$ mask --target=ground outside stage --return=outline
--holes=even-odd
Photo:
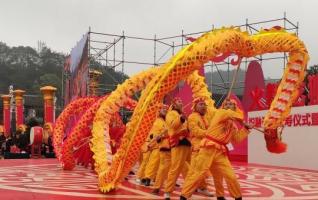
[[[150,194],[151,189],[136,184],[134,175],[130,175],[128,180],[123,182],[117,191],[107,194],[101,194],[97,188],[97,180],[96,176],[92,170],[79,166],[73,171],[63,171],[56,159],[21,159],[17,160],[0,160],[0,200],[16,200],[20,199],[27,200],[39,199],[52,200],[63,200],[70,199],[75,200],[90,199],[94,200],[111,199],[125,199],[134,200],[145,199],[149,200],[156,199],[163,199],[162,196],[157,196]],[[247,200],[296,200],[318,200],[318,171],[314,171],[286,168],[282,168],[241,163],[233,163],[236,173],[239,177],[244,199]],[[172,194],[172,199],[178,199],[180,192],[180,187]],[[216,199],[201,196],[196,194],[191,199]],[[209,180],[210,190],[214,191],[212,180]],[[182,185],[183,180],[179,179],[178,183]]]

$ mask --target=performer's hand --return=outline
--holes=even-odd
[[[159,140],[164,136],[161,135],[159,135],[155,137],[154,140],[158,141]]]
[[[180,120],[183,124],[186,120],[186,117],[183,113],[180,117]]]
[[[248,123],[244,123],[244,125],[247,129],[251,129],[255,127],[255,125],[253,124]]]

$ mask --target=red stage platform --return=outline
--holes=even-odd
[[[150,194],[151,189],[135,184],[135,176],[130,176],[128,181],[124,182],[117,191],[107,194],[102,194],[98,192],[96,176],[93,171],[82,167],[78,167],[72,171],[63,171],[56,159],[23,159],[19,160],[0,160],[0,200],[15,200],[19,199],[28,200],[35,199],[58,200],[70,199],[75,200],[90,199],[94,200],[109,199],[125,199],[134,200],[145,199],[149,200],[156,199],[163,199],[162,195],[158,196]],[[245,200],[309,200],[318,200],[318,171],[313,171],[296,169],[272,167],[261,165],[248,165],[241,163],[234,163],[235,170],[242,188],[243,196]],[[192,199],[215,199],[214,197],[210,198],[205,197],[195,194]],[[174,193],[172,199],[177,199],[180,192],[180,187]],[[209,179],[210,189],[214,191],[212,181]],[[178,181],[182,186],[182,179]]]

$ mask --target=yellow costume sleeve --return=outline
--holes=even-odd
[[[242,111],[238,109],[235,111],[229,109],[227,110],[222,109],[224,112],[224,119],[221,120],[224,121],[222,120],[232,119],[243,120],[244,116]]]
[[[240,142],[246,138],[248,136],[249,130],[244,127],[242,127],[238,128],[235,124],[235,122],[233,122],[234,124],[232,125],[236,126],[235,131],[233,134],[231,139],[232,143],[236,144]],[[237,113],[235,115],[235,117],[231,117],[231,119],[234,119],[243,120],[244,116],[244,112],[241,110],[237,108],[237,110],[233,112]]]
[[[232,135],[231,142],[235,144],[239,143],[247,137],[250,132],[249,130],[244,127],[238,128],[237,129],[237,125],[236,127],[234,123],[235,129],[233,129],[234,131]]]
[[[211,122],[211,121],[215,114],[217,110],[214,106],[208,106],[207,109],[206,118],[207,122]]]
[[[242,128],[238,130],[234,133],[233,134],[231,140],[231,142],[235,144],[239,143],[247,137],[250,131],[247,129],[243,127],[244,128]]]
[[[160,135],[164,132],[166,128],[165,125],[165,121],[161,118],[157,118],[154,123],[151,129],[150,134],[153,134],[153,138],[154,138],[159,135]]]
[[[229,110],[221,109],[219,111],[218,109],[217,115],[218,113],[216,120],[217,118],[217,122],[215,123],[218,123],[226,120],[233,119],[239,120],[243,120],[244,116],[243,117],[243,112],[239,110],[235,111],[228,109]]]
[[[180,115],[177,111],[173,110],[172,110],[168,112],[166,116],[166,124],[169,130],[170,129],[175,130],[179,129],[182,125],[181,121],[180,120]],[[168,134],[171,134],[171,132],[169,131],[170,133]]]
[[[242,111],[239,110],[235,111],[222,109],[218,109],[215,113],[210,124],[209,125],[207,132],[208,133],[218,132],[222,131],[224,125],[223,124],[225,121],[230,119],[243,120],[244,116]]]
[[[157,140],[157,136],[159,136],[165,132],[166,130],[165,120],[161,118],[157,118],[154,123],[151,130],[150,129],[150,134],[154,135],[153,136],[150,141],[148,145],[151,149],[158,148],[159,146]]]
[[[190,131],[191,137],[196,137],[200,138],[204,137],[206,133],[206,129],[204,129],[201,127],[200,126],[200,119],[201,121],[199,114],[195,113],[193,113],[189,116],[188,121],[188,127]]]

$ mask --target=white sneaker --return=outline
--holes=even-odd
[[[201,194],[209,197],[213,197],[214,196],[213,193],[210,192],[206,189],[197,189],[197,192]]]
[[[170,193],[164,193],[164,198],[166,199],[170,199]]]

